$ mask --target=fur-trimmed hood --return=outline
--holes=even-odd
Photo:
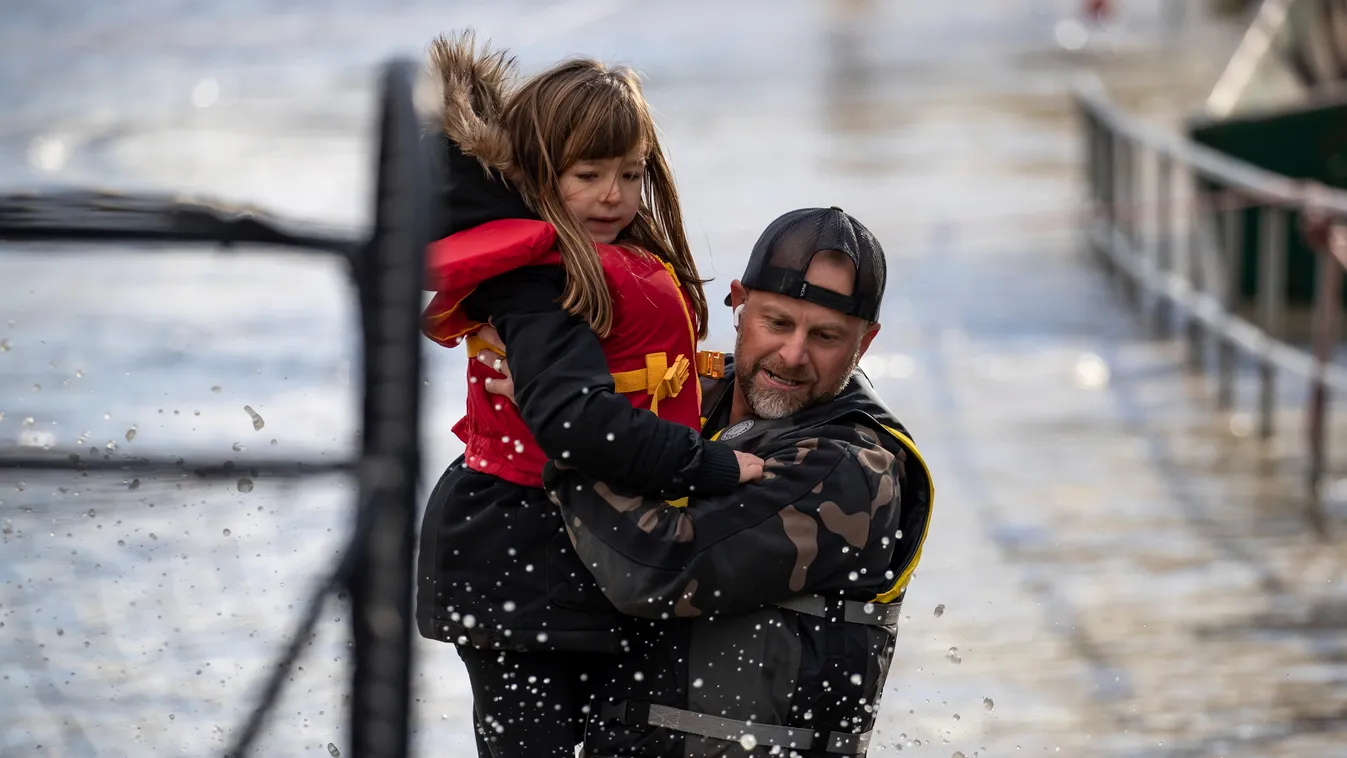
[[[465,30],[449,35],[442,35],[431,43],[429,54],[431,71],[441,88],[441,127],[445,136],[465,154],[477,158],[485,168],[495,170],[508,177],[514,173],[510,139],[501,124],[504,108],[517,76],[516,60],[504,51],[491,52],[484,47],[478,49],[474,30]]]
[[[442,151],[438,191],[441,211],[436,238],[444,238],[479,225],[502,219],[539,219],[510,178],[515,175],[510,141],[500,121],[514,79],[514,60],[501,53],[478,51],[471,30],[448,37],[441,36],[430,45],[430,65],[434,80],[440,87],[441,119],[436,138]]]

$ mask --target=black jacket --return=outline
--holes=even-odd
[[[623,496],[601,481],[551,461],[544,470],[545,484],[563,511],[576,548],[606,594],[623,612],[649,620],[629,624],[630,655],[612,657],[597,681],[597,702],[586,735],[585,754],[597,758],[696,758],[780,754],[816,758],[865,753],[892,658],[900,603],[927,534],[934,494],[930,473],[906,430],[876,396],[859,371],[838,398],[779,421],[749,420],[726,428],[732,373],[705,397],[706,430],[766,459],[768,476],[729,495],[692,497],[682,509],[654,499]],[[756,748],[746,754],[739,733],[755,734]]]

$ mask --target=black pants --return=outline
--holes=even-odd
[[[567,652],[527,652],[488,650],[461,645],[456,647],[469,675],[474,699],[474,718],[479,758],[574,758],[576,747],[583,739],[592,689],[603,654]]]

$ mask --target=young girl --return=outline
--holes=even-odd
[[[471,335],[489,320],[509,349],[518,407],[486,391],[486,382],[503,377],[485,360],[469,361],[467,414],[454,428],[466,446],[465,455],[448,468],[431,495],[423,524],[418,573],[418,623],[423,636],[457,645],[472,682],[479,754],[486,756],[572,756],[581,737],[588,699],[586,680],[596,656],[622,652],[621,620],[572,549],[557,511],[541,488],[541,467],[551,457],[603,478],[617,491],[678,499],[692,492],[724,493],[761,474],[761,461],[700,437],[699,339],[705,335],[706,299],[683,232],[680,203],[635,74],[582,58],[560,63],[511,90],[512,60],[476,52],[471,33],[433,43],[431,59],[444,85],[443,145],[447,159],[445,236],[429,250],[429,288],[438,292],[425,314],[425,334],[451,347],[467,336],[474,357],[483,345]]]

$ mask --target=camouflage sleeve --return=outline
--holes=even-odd
[[[714,613],[743,612],[798,595],[829,590],[867,599],[887,586],[885,571],[895,543],[893,528],[897,523],[900,462],[879,444],[874,433],[864,428],[840,425],[780,436],[769,450],[755,451],[768,462],[766,477],[729,495],[690,499],[684,508],[660,500],[623,495],[572,470],[548,464],[544,476],[549,495],[561,508],[573,545],[611,602],[625,614],[650,618],[691,617]]]

